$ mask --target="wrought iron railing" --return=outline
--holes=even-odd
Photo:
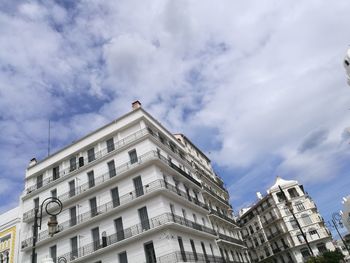
[[[217,235],[215,231],[211,229],[188,220],[182,217],[170,213],[166,213],[150,219],[146,221],[123,230],[106,237],[105,240],[101,239],[91,243],[83,246],[74,251],[72,251],[60,256],[66,258],[67,262],[71,262],[82,257],[87,256],[92,254],[96,251],[103,248],[108,247],[117,243],[123,240],[126,240],[141,234],[155,228],[159,227],[168,223],[173,223],[185,226],[199,231],[208,233],[213,235]]]
[[[173,185],[168,183],[161,179],[152,182],[143,186],[143,195],[137,195],[136,190],[119,197],[119,202],[117,203],[111,201],[107,203],[97,207],[93,211],[89,211],[78,216],[70,219],[64,222],[59,224],[58,228],[58,232],[64,231],[76,225],[86,222],[95,217],[99,215],[107,213],[113,210],[122,205],[128,204],[137,198],[149,193],[162,189],[170,191],[190,201],[196,205],[207,210],[209,209],[205,204],[194,198],[189,199],[186,192],[183,191]],[[39,233],[37,240],[39,242],[44,240],[50,237],[47,230]],[[22,241],[21,245],[22,249],[32,246],[32,237]]]
[[[236,221],[233,219],[213,209],[210,209],[210,214],[213,214],[225,220],[230,222],[231,223],[235,225],[237,225]]]
[[[106,147],[99,151],[95,152],[95,157],[93,161],[94,162],[99,159],[100,159],[110,153],[114,152],[122,147],[123,147],[129,144],[145,135],[149,133],[148,129],[144,127],[144,129],[138,131],[114,143],[114,150],[110,151],[109,152],[107,147]],[[36,183],[25,190],[27,195],[38,189],[50,183],[54,181],[53,176],[51,177],[45,178],[45,179],[41,181],[41,186],[38,188]],[[85,167],[83,166],[79,167],[79,165],[78,160],[75,164],[75,170],[70,167],[67,168],[59,171],[58,176],[56,180],[59,178],[68,176],[69,175],[80,168]],[[84,158],[84,163],[85,165],[89,163],[88,158]]]
[[[222,197],[220,196],[211,189],[203,185],[202,184],[202,188],[210,193],[215,197],[224,203],[229,206],[231,206],[229,202]]]
[[[189,180],[200,186],[199,182],[184,171],[182,170],[173,163],[169,161],[166,157],[155,151],[150,151],[138,157],[137,163],[127,162],[122,165],[118,166],[113,172],[114,176],[110,178],[110,172],[106,172],[95,179],[95,184],[92,188],[88,182],[80,186],[75,188],[73,192],[70,190],[63,194],[57,197],[63,202],[69,199],[82,193],[103,183],[120,174],[121,174],[150,160],[158,159],[172,168]],[[27,221],[34,218],[35,209],[31,209],[23,214],[23,221]],[[71,194],[74,193],[74,195]]]
[[[244,242],[243,241],[236,238],[231,237],[220,233],[218,235],[219,239],[227,241],[233,243],[238,244],[245,247],[246,246]]]

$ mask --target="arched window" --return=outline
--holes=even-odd
[[[3,255],[3,254],[0,254],[0,263],[4,263],[3,258],[4,260]]]

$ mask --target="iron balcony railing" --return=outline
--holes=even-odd
[[[107,203],[97,207],[93,210],[87,212],[70,219],[58,225],[58,232],[62,232],[76,225],[86,222],[95,217],[99,215],[107,213],[122,205],[128,204],[139,197],[143,196],[145,194],[164,189],[172,192],[190,201],[196,205],[204,209],[208,210],[208,207],[203,203],[193,197],[189,198],[188,197],[187,193],[161,179],[152,182],[143,186],[143,191],[138,191],[144,193],[141,195],[137,194],[136,190],[119,197],[119,201],[111,201]],[[32,246],[33,237],[23,240],[20,248],[25,249]],[[42,241],[50,237],[47,230],[39,233],[37,241],[38,242]]]
[[[202,188],[210,193],[215,197],[227,205],[231,207],[231,206],[228,201],[224,199],[224,198],[220,196],[211,189],[203,185],[202,184]]]
[[[233,219],[215,210],[211,208],[210,210],[210,214],[216,215],[217,216],[225,220],[230,222],[231,223],[235,225],[237,225],[236,221]]]
[[[157,263],[168,263],[187,262],[208,263],[216,262],[217,263],[223,263],[228,262],[226,263],[231,263],[234,261],[226,261],[220,257],[205,254],[197,253],[182,251],[177,251],[158,257],[156,260]]]
[[[142,137],[147,134],[149,134],[148,128],[144,128],[144,129],[138,131],[114,143],[114,150],[108,151],[107,147],[102,149],[102,150],[95,152],[95,157],[93,161],[100,159],[110,153],[114,152],[122,147],[123,147]],[[39,188],[37,184],[35,184],[29,187],[25,190],[27,195],[38,189],[54,181],[53,176],[45,179],[41,181],[40,186]],[[70,167],[67,168],[59,171],[58,176],[56,177],[56,181],[59,178],[68,176],[69,175],[80,168],[85,167],[83,166],[79,166],[78,160],[75,164],[75,168],[73,169]],[[91,162],[92,161],[89,162],[88,158],[84,158],[84,163],[85,165]]]
[[[113,177],[110,177],[110,172],[107,172],[95,178],[95,183],[92,188],[89,182],[88,182],[80,186],[75,188],[74,190],[70,190],[63,194],[57,197],[63,202],[64,202],[75,196],[76,196],[109,180],[142,164],[146,162],[151,160],[158,159],[169,166],[176,171],[189,180],[200,186],[201,185],[198,181],[182,170],[173,163],[169,161],[166,157],[157,152],[152,150],[138,157],[137,162],[133,163],[130,161],[119,166],[113,171]],[[31,209],[23,214],[23,220],[26,221],[33,219],[35,213],[35,209]]]
[[[216,236],[216,232],[211,229],[188,220],[182,217],[170,213],[166,213],[142,222],[139,224],[130,227],[106,237],[95,241],[89,244],[83,246],[74,251],[69,252],[58,257],[63,257],[68,261],[66,262],[71,262],[75,260],[92,254],[97,250],[111,246],[123,240],[127,240],[148,231],[148,230],[157,228],[163,225],[170,223],[174,223],[203,232]]]
[[[232,243],[238,244],[242,246],[246,247],[245,243],[243,241],[236,238],[231,237],[220,233],[218,235],[218,239],[224,240]]]
[[[267,234],[267,239],[271,240],[272,239],[284,233],[282,230],[278,229],[276,231],[268,235]]]
[[[203,176],[213,183],[221,189],[227,193],[229,192],[225,189],[225,188],[223,184],[218,182],[215,180],[202,169],[200,168],[196,165],[197,174],[201,176]]]

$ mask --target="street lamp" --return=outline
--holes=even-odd
[[[338,227],[343,228],[344,226],[342,221],[342,217],[340,213],[335,212],[335,213],[332,214],[332,217],[331,224],[328,220],[328,224],[331,228],[335,228],[345,247],[349,253],[350,256],[350,250],[347,244],[344,240],[342,236],[339,231]]]
[[[37,262],[36,253],[36,244],[38,236],[38,230],[41,229],[42,223],[43,208],[46,212],[50,217],[48,223],[48,232],[51,237],[56,233],[59,232],[57,228],[58,224],[56,217],[59,213],[60,214],[63,208],[62,202],[57,198],[55,197],[47,197],[41,204],[39,210],[39,207],[35,208],[35,215],[33,227],[33,237],[32,258],[32,263],[36,263]],[[49,206],[51,204],[56,204],[59,208],[52,211],[50,211]]]

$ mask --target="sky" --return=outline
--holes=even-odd
[[[16,206],[23,187],[25,170],[31,158],[41,159],[47,156],[48,122],[51,121],[51,153],[131,110],[131,101],[141,100],[143,108],[159,120],[174,133],[183,132],[212,159],[213,165],[228,187],[235,212],[256,201],[256,192],[265,193],[278,175],[286,179],[295,179],[302,183],[317,204],[324,218],[328,220],[332,213],[342,208],[341,198],[349,194],[350,172],[350,88],[346,83],[343,59],[350,42],[349,18],[350,2],[346,0],[330,1],[264,1],[157,0],[147,1],[125,0],[75,0],[0,1],[0,185],[0,213]]]

